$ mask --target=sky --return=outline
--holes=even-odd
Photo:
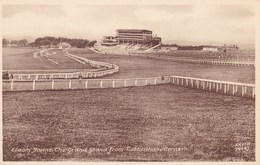
[[[115,35],[115,29],[145,29],[152,30],[154,34],[162,37],[162,41],[177,40],[209,43],[214,42],[238,44],[254,44],[255,38],[255,11],[253,6],[247,5],[157,5],[70,5],[12,5],[3,5],[2,19],[3,25],[2,29],[3,37],[12,39],[25,37],[31,41],[38,37],[50,36],[59,37],[80,38],[92,40],[100,40],[105,35]]]

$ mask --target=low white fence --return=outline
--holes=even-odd
[[[90,60],[86,58],[74,55],[71,54],[66,51],[64,51],[65,55],[70,57],[77,61],[89,63],[91,66],[99,68],[100,69],[91,69],[93,70],[88,69],[84,69],[81,71],[74,72],[70,73],[59,73],[61,72],[53,73],[40,73],[34,74],[30,73],[18,74],[12,74],[12,79],[17,80],[31,80],[50,79],[69,79],[88,78],[92,78],[101,77],[107,75],[113,74],[119,71],[119,67],[117,65],[108,63]],[[44,52],[44,50],[42,50],[37,53],[43,54]]]
[[[159,58],[157,54],[157,56],[146,55],[142,54],[135,54],[135,56],[143,56],[149,58],[156,59],[160,59],[173,61],[180,62],[194,63],[205,64],[222,65],[242,66],[255,66],[255,62],[253,61],[238,61],[223,59],[188,59],[177,57],[167,57],[159,56]]]
[[[178,60],[186,62],[197,63],[206,64],[210,64],[225,65],[241,66],[255,66],[254,61],[240,61],[224,60],[209,59],[201,60],[185,59],[178,59]]]
[[[228,95],[238,96],[242,97],[255,98],[255,85],[253,84],[238,83],[234,82],[220,81],[204,79],[186,77],[174,76],[164,76],[162,77],[139,78],[123,79],[69,79],[35,80],[31,81],[31,80],[26,81],[16,80],[4,80],[2,84],[3,84],[3,91],[16,91],[39,90],[57,90],[80,89],[103,88],[116,88],[138,86],[142,86],[164,84],[171,84],[201,90],[207,90],[205,91],[220,93]]]
[[[220,93],[224,94],[229,95],[244,97],[255,98],[255,86],[254,84],[240,83],[234,82],[222,81],[203,79],[187,77],[176,76],[172,76],[172,78],[171,83],[175,85],[202,90],[204,90],[212,92]]]

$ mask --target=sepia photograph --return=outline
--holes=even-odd
[[[48,1],[43,3],[29,2],[5,1],[1,3],[2,11],[1,21],[2,51],[2,156],[3,162],[45,162],[49,161],[64,162],[241,162],[256,162],[256,69],[256,26],[257,15],[256,0],[240,3],[159,3],[150,3],[146,1],[137,1],[110,3],[88,3],[87,1],[83,3],[59,1],[55,3]]]

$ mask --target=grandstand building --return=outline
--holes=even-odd
[[[156,36],[152,34],[152,31],[143,29],[118,29],[116,32],[116,38],[119,44],[129,43],[132,44],[144,44],[152,46],[158,45],[161,41],[161,38]]]
[[[152,31],[144,29],[118,29],[115,36],[104,36],[101,42],[95,44],[93,50],[103,54],[123,54],[128,55],[132,53],[143,53],[156,50],[160,50],[161,46],[161,38],[156,35],[153,34]]]
[[[140,44],[150,46],[152,47],[157,45],[161,43],[161,38],[156,35],[153,34],[152,31],[144,29],[120,29],[116,30],[116,36],[104,36],[102,41],[101,44],[101,45],[106,46],[112,46],[122,44]]]

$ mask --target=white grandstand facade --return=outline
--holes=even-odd
[[[153,33],[152,31],[144,29],[118,29],[115,36],[104,36],[101,42],[96,44],[94,48],[97,51],[104,54],[127,54],[131,53],[140,52],[152,51],[155,49],[160,49],[161,43],[161,38],[154,34]]]

